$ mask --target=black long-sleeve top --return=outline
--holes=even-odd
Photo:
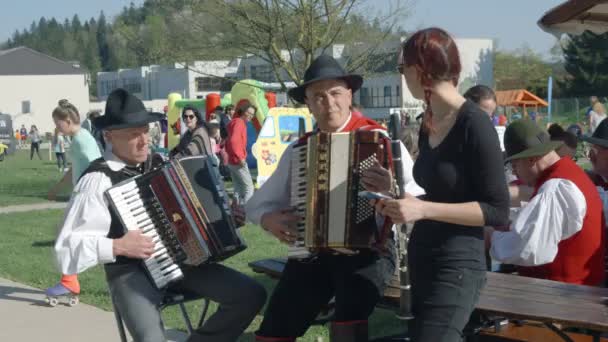
[[[503,159],[496,131],[488,117],[474,102],[466,101],[457,114],[456,122],[442,142],[434,148],[429,145],[427,133],[421,130],[419,140],[419,155],[414,166],[414,179],[426,192],[425,200],[433,202],[452,203],[479,202],[486,226],[503,226],[508,223],[509,203],[509,195],[503,167]],[[453,266],[459,266],[477,269],[485,269],[483,229],[475,227],[463,226],[428,220],[416,221],[410,244],[415,255],[410,256],[415,259],[419,257],[430,258],[435,262],[448,263]],[[425,262],[420,259],[415,262]]]

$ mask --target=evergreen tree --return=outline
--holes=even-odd
[[[570,36],[570,38],[563,48],[564,54],[565,71],[569,74],[561,84],[566,89],[569,96],[578,96],[605,95],[608,91],[608,33],[597,35],[588,31],[583,34],[578,36]]]

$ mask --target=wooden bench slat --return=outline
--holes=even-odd
[[[476,309],[484,313],[525,320],[534,320],[542,322],[550,322],[600,331],[608,331],[608,310],[607,306],[608,289],[569,284],[546,280],[523,277],[510,274],[504,274],[488,272],[488,281],[481,295]],[[249,263],[250,267],[256,272],[264,273],[274,278],[279,278],[285,266],[286,259],[266,259]],[[385,292],[385,296],[381,301],[380,305],[398,307],[400,292],[396,284],[390,283]]]

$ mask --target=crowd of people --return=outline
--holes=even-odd
[[[544,131],[530,118],[508,122],[505,117],[496,114],[496,97],[491,88],[479,84],[461,95],[457,87],[461,66],[458,49],[451,35],[438,28],[418,30],[402,46],[397,57],[399,70],[413,96],[426,104],[417,129],[408,124],[401,138],[403,183],[407,193],[401,198],[395,198],[392,173],[377,163],[360,175],[365,189],[390,197],[372,201],[380,221],[414,225],[408,249],[414,319],[409,321],[408,332],[412,341],[460,341],[485,282],[488,255],[500,263],[516,265],[520,275],[593,286],[604,285],[605,211],[608,207],[608,123],[602,102],[594,101],[588,117],[592,135],[583,136],[554,124]],[[145,172],[154,144],[160,145],[167,127],[165,114],[148,112],[139,98],[120,88],[109,94],[104,115],[90,115],[82,123],[78,110],[66,100],[60,100],[52,115],[56,128],[52,143],[60,171],[67,169],[66,152],[72,165],[60,182],[48,192],[52,200],[60,188],[70,183],[74,189],[54,248],[62,275],[59,283],[46,291],[49,296],[80,292],[77,274],[97,264],[103,264],[114,305],[119,309],[131,336],[137,341],[165,341],[159,307],[164,292],[155,287],[140,263],[155,252],[155,242],[136,227],[124,227],[102,194],[114,184]],[[395,250],[392,238],[384,245],[362,250],[351,256],[323,250],[307,260],[290,259],[268,302],[256,339],[260,341],[293,341],[304,335],[324,306],[334,297],[335,311],[329,328],[331,342],[368,341],[368,320],[395,268]],[[233,214],[238,223],[253,222],[284,244],[292,245],[298,237],[293,225],[302,218],[289,206],[293,176],[290,166],[293,145],[289,145],[275,171],[259,190],[255,190],[247,162],[247,125],[258,109],[243,99],[234,107],[216,108],[208,122],[196,107],[184,107],[178,124],[185,126],[178,145],[168,152],[169,159],[203,154],[214,160],[219,172],[230,177],[234,186]],[[219,309],[189,337],[189,341],[235,341],[266,303],[267,292],[256,280],[227,266],[213,263],[184,267],[184,279],[169,286],[175,292],[195,293],[219,303]],[[381,124],[364,116],[353,104],[353,95],[365,81],[360,75],[347,73],[334,58],[321,54],[307,69],[302,83],[287,93],[297,103],[307,106],[315,119],[317,132],[387,131]],[[592,170],[583,170],[575,162],[579,138],[588,143]],[[19,140],[31,139],[31,157],[38,151],[40,138],[34,125],[30,131],[18,130]],[[494,125],[506,125],[503,152]],[[71,137],[70,149],[66,151],[66,137]]]

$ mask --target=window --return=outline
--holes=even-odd
[[[389,86],[385,86],[384,89],[384,97],[386,98],[388,97],[390,102],[391,94],[391,89],[393,89]]]
[[[280,134],[281,142],[288,144],[296,140],[305,133],[305,121],[303,117],[297,116],[279,116],[279,130]]]
[[[195,80],[196,88],[198,92],[207,91],[230,91],[235,81],[229,78],[213,77],[196,77]]]
[[[274,119],[270,116],[266,118],[262,127],[259,134],[259,137],[265,138],[269,138],[274,137],[275,133]]]
[[[264,82],[271,82],[275,81],[273,72],[272,71],[272,67],[268,65],[257,65],[255,66],[251,66],[250,69],[251,74],[251,78],[257,80]]]
[[[141,93],[141,84],[137,78],[127,78],[129,79],[124,79],[122,80],[123,86],[124,89],[132,93]]]
[[[360,101],[361,105],[365,108],[385,108],[396,107],[400,106],[400,97],[399,86],[394,87],[396,91],[393,94],[393,87],[389,85],[375,88],[361,88],[360,93]]]
[[[367,108],[367,107],[371,107],[370,103],[369,90],[369,89],[365,87],[360,89],[360,103],[362,107]]]
[[[22,101],[22,113],[31,113],[31,103],[28,99],[27,101]]]

